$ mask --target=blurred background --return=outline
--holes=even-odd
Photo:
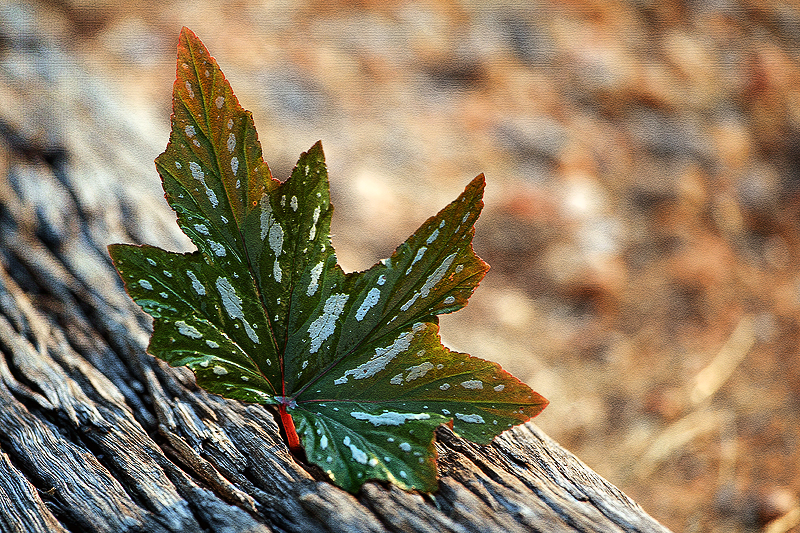
[[[424,221],[457,196],[475,174],[487,173],[486,208],[476,227],[475,250],[493,267],[465,310],[441,320],[443,340],[449,347],[498,362],[552,402],[534,422],[674,531],[800,531],[800,268],[800,5],[766,1],[441,1],[413,2],[353,1],[27,1],[0,0],[0,49],[5,68],[14,68],[12,41],[35,26],[63,52],[41,61],[76,61],[82,74],[60,80],[65,84],[95,83],[98,96],[117,105],[144,140],[148,195],[160,185],[152,161],[167,144],[177,37],[182,25],[193,29],[216,57],[243,106],[253,112],[266,159],[277,178],[286,179],[300,153],[322,139],[331,174],[334,244],[345,270],[364,269],[386,256]],[[58,125],[81,121],[80,111],[65,107],[42,135],[59,136]]]

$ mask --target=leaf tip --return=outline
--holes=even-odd
[[[467,186],[465,191],[471,191],[475,195],[480,211],[483,207],[483,198],[486,185],[486,181],[485,176],[482,172],[472,180]]]
[[[200,40],[197,36],[191,29],[184,25],[181,29],[179,36],[179,40],[183,41],[188,40]]]

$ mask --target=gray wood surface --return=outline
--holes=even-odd
[[[145,353],[150,328],[148,319],[124,293],[105,249],[111,242],[146,242],[174,249],[187,248],[164,203],[150,156],[153,141],[126,118],[123,106],[109,98],[101,80],[91,77],[77,60],[50,41],[34,20],[2,12],[0,16],[0,307],[0,532],[35,532],[206,531],[223,532],[396,531],[433,532],[667,531],[631,500],[530,423],[507,432],[485,447],[462,440],[443,427],[436,432],[441,478],[438,492],[428,495],[408,493],[391,486],[369,482],[356,497],[329,484],[316,470],[294,459],[285,447],[272,412],[261,406],[224,400],[198,389],[189,370],[169,367]]]

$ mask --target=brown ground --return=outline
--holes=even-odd
[[[442,320],[443,339],[454,348],[497,361],[552,401],[536,423],[675,531],[756,531],[783,515],[773,531],[799,531],[800,457],[800,138],[800,9],[769,2],[634,2],[627,6],[604,0],[553,3],[322,1],[292,3],[231,1],[135,2],[67,0],[27,4],[66,48],[79,54],[154,143],[153,158],[166,143],[176,40],[182,24],[194,29],[218,59],[244,106],[254,112],[266,158],[277,177],[286,177],[300,152],[322,138],[330,166],[334,204],[333,239],[344,267],[358,270],[385,256],[427,217],[446,204],[480,171],[488,174],[487,206],[477,226],[476,251],[494,267],[465,310]]]

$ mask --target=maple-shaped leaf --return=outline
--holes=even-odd
[[[322,148],[319,142],[303,155],[285,183],[274,179],[263,160],[251,114],[242,109],[213,57],[193,33],[184,28],[179,38],[177,78],[174,85],[172,128],[168,149],[155,160],[168,202],[176,212],[178,224],[199,250],[192,253],[174,253],[150,246],[110,245],[109,252],[130,296],[155,320],[148,351],[172,365],[186,365],[194,371],[199,386],[224,397],[275,406],[293,452],[304,447],[307,459],[321,467],[336,484],[354,493],[368,479],[391,481],[406,489],[436,490],[435,426],[448,423],[458,435],[484,445],[501,432],[538,414],[548,402],[494,363],[449,350],[440,343],[437,315],[461,309],[489,268],[472,250],[473,225],[482,207],[483,176],[476,177],[454,202],[426,222],[390,256],[367,271],[346,274],[338,265],[329,234],[332,209]]]

